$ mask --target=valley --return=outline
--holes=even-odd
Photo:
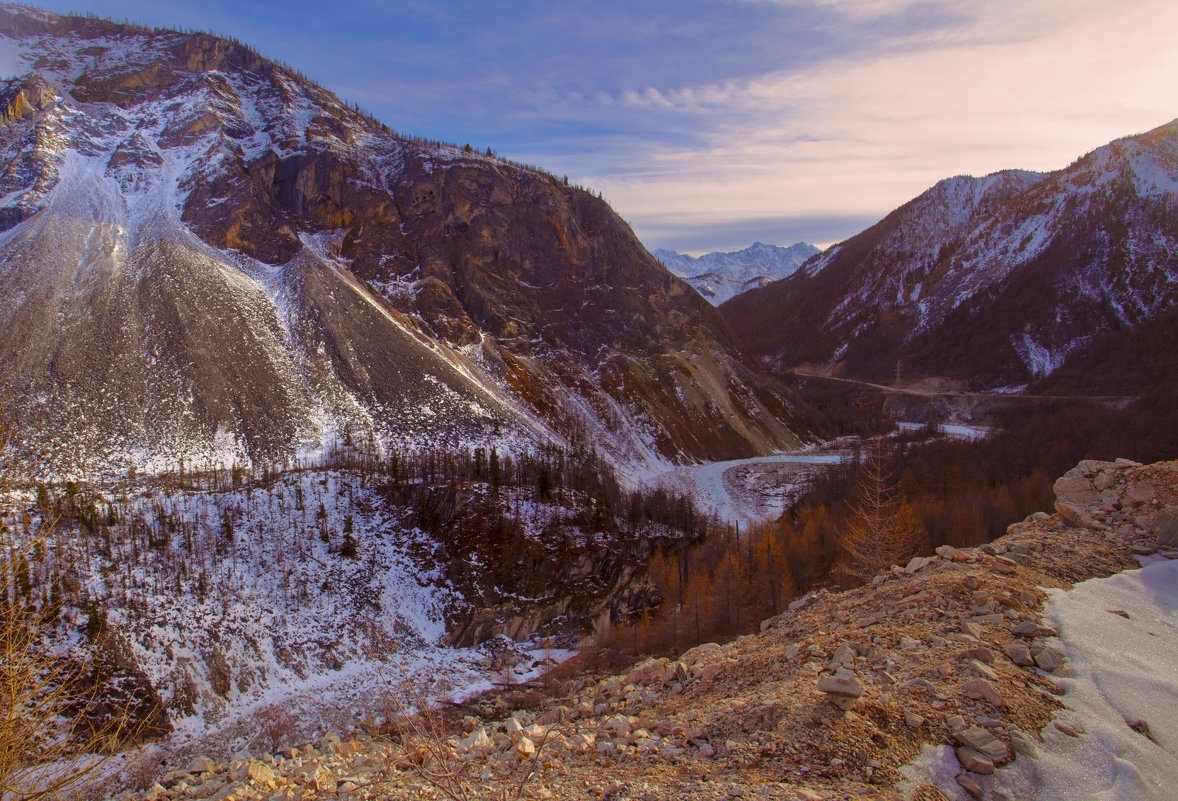
[[[55,770],[101,773],[95,796],[125,800],[310,801],[391,798],[820,798],[991,799],[1042,783],[1028,763],[1091,721],[1067,705],[1094,644],[1050,623],[1080,628],[1091,610],[1052,604],[1086,579],[1126,576],[1134,601],[1178,554],[1178,372],[1178,121],[1113,141],[1052,172],[1013,170],[944,179],[863,231],[828,247],[763,245],[695,258],[662,248],[651,253],[601,193],[484,150],[403,134],[294,69],[232,39],[0,3],[0,52],[13,70],[0,87],[0,680],[34,690],[1,712],[0,797],[31,800]],[[1114,738],[1159,777],[1173,775],[1169,738],[1150,736],[1148,705]],[[1172,640],[1172,598],[1161,597],[1113,620],[1156,614]],[[1148,775],[1140,797],[1164,798]]]

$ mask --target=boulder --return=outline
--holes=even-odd
[[[859,698],[862,694],[862,686],[857,677],[851,672],[841,667],[834,676],[822,676],[817,681],[817,689],[829,695],[850,698]]]
[[[1159,546],[1168,547],[1178,547],[1178,507],[1168,506],[1159,511],[1150,525],[1150,531],[1156,538]]]
[[[956,749],[957,757],[962,766],[968,771],[979,774],[988,775],[993,773],[995,769],[995,764],[973,748],[967,747],[960,747]]]
[[[979,726],[974,726],[954,733],[954,738],[962,745],[972,749],[985,758],[995,763],[1005,761],[1008,757],[1008,751],[1006,746],[986,729]]]

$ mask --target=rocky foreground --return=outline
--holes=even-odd
[[[126,791],[119,798],[244,800],[435,798],[669,799],[784,798],[940,799],[962,794],[982,799],[993,771],[1012,760],[1036,759],[1042,729],[1051,725],[1068,736],[1084,737],[1085,731],[1052,718],[1067,701],[1053,677],[1068,675],[1067,654],[1041,618],[1045,591],[1138,566],[1136,557],[1155,553],[1178,559],[1178,461],[1147,466],[1120,460],[1081,463],[1056,483],[1056,512],[1033,514],[991,544],[969,549],[939,548],[935,556],[918,557],[852,592],[815,592],[796,600],[784,614],[762,622],[762,631],[723,645],[701,644],[675,660],[649,659],[620,676],[548,684],[548,693],[531,692],[531,708],[508,713],[501,695],[476,702],[461,720],[445,713],[401,718],[379,731],[356,733],[220,764],[202,758],[162,776],[146,791]],[[953,747],[960,766],[955,787],[937,787],[914,771],[902,772],[928,745]],[[1125,722],[1148,737],[1148,721]]]

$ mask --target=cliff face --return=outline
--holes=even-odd
[[[1,7],[0,32],[12,38],[28,71],[0,88],[1,292],[14,300],[0,310],[0,348],[9,396],[31,434],[28,446],[62,468],[88,471],[173,463],[281,459],[320,452],[335,440],[418,445],[553,438],[598,445],[621,463],[663,458],[727,458],[797,443],[787,397],[748,372],[724,323],[699,297],[654,261],[605,202],[537,170],[453,147],[404,139],[293,72],[226,40]]]

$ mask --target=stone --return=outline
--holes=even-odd
[[[1150,525],[1150,531],[1155,537],[1159,546],[1166,547],[1178,547],[1178,507],[1168,506],[1159,511]]]
[[[960,627],[961,632],[976,640],[981,640],[983,629],[981,625],[970,621],[963,621]]]
[[[920,715],[912,712],[907,712],[904,716],[905,724],[911,728],[919,728],[925,724],[926,719]]]
[[[666,671],[667,659],[663,658],[652,658],[641,663],[626,674],[625,684],[646,685],[656,681],[661,681]]]
[[[786,649],[785,654],[785,658],[788,660],[792,660],[798,656],[800,652],[800,646],[796,643],[791,645]]]
[[[1063,656],[1057,649],[1050,647],[1045,647],[1034,656],[1035,663],[1039,668],[1048,672],[1052,672],[1064,666]]]
[[[464,753],[488,751],[493,749],[493,742],[486,732],[485,728],[480,726],[466,738],[462,739],[459,743],[459,752]]]
[[[964,717],[961,715],[952,715],[946,719],[946,725],[952,732],[963,731],[968,727]]]
[[[1029,648],[1024,641],[1014,641],[1006,646],[1005,652],[1010,661],[1017,665],[1027,667],[1035,664]]]
[[[1032,621],[1023,621],[1015,625],[1011,630],[1011,634],[1022,637],[1032,637],[1039,636],[1039,625]]]
[[[525,735],[520,737],[515,747],[515,752],[520,759],[527,759],[536,754],[536,746],[530,738]]]
[[[960,747],[955,750],[959,762],[965,770],[984,775],[988,775],[993,773],[995,769],[995,765],[993,761],[988,759],[983,755],[971,747]]]
[[[1148,504],[1156,498],[1155,491],[1151,485],[1142,483],[1136,483],[1127,487],[1121,498],[1122,506],[1134,506]]]
[[[962,684],[960,689],[962,693],[968,697],[983,700],[995,707],[1003,708],[1007,705],[1001,694],[985,679],[973,678]]]
[[[915,556],[907,564],[904,569],[905,573],[910,575],[926,567],[931,561],[929,557]]]
[[[862,696],[862,687],[857,677],[852,673],[841,667],[834,676],[822,676],[817,681],[817,689],[827,694],[841,697],[856,698]]]
[[[1000,762],[1006,760],[1008,756],[1008,751],[1006,746],[985,728],[975,726],[954,733],[954,737],[961,745],[969,747],[986,758],[994,762]]]
[[[1009,731],[1012,748],[1019,754],[1032,759],[1038,759],[1038,750],[1034,742],[1023,734],[1023,732],[1016,727],[1011,727]]]
[[[988,647],[981,646],[968,649],[960,654],[960,658],[968,660],[979,661],[988,664],[994,663],[994,654]]]
[[[628,737],[631,731],[631,724],[629,719],[625,715],[618,714],[605,722],[602,726],[602,730],[616,738],[624,738]]]
[[[256,760],[250,760],[246,772],[245,778],[256,786],[265,789],[273,789],[277,784],[277,777],[274,771],[267,765]]]
[[[191,761],[186,768],[186,772],[198,775],[207,772],[213,772],[216,768],[215,763],[207,757],[203,756],[198,756]]]
[[[998,679],[998,675],[993,669],[983,662],[977,659],[972,659],[968,663],[969,668],[984,678],[993,681]]]
[[[965,772],[956,776],[956,783],[960,786],[972,797],[978,799],[982,799],[984,795],[983,789],[979,783]]]
[[[856,655],[855,651],[848,643],[842,643],[836,650],[831,660],[832,666],[837,665],[848,665],[853,663]]]

